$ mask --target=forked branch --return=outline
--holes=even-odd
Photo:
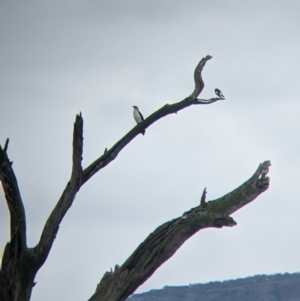
[[[73,157],[72,171],[70,180],[67,184],[63,193],[55,207],[49,217],[44,227],[40,240],[38,244],[33,250],[35,265],[39,268],[45,261],[49,253],[58,230],[61,222],[66,213],[71,206],[74,200],[76,194],[82,186],[82,166],[81,166],[83,150],[83,119],[81,113],[76,116],[73,133]]]

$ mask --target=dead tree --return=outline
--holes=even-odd
[[[11,162],[8,156],[8,138],[6,141],[4,147],[0,147],[0,176],[10,216],[10,240],[5,246],[0,275],[0,301],[29,301],[33,287],[36,274],[47,259],[61,222],[73,202],[78,191],[89,179],[115,159],[123,148],[145,129],[160,119],[170,114],[176,113],[192,105],[212,104],[222,98],[213,98],[206,100],[198,98],[204,87],[202,76],[202,71],[207,61],[213,58],[209,55],[201,59],[195,70],[194,76],[195,82],[195,89],[191,95],[179,102],[172,104],[166,104],[132,129],[122,138],[86,168],[82,169],[83,143],[83,119],[80,113],[76,117],[73,134],[73,161],[70,179],[56,205],[45,224],[39,241],[35,247],[28,247],[26,237],[26,219],[25,210]],[[214,201],[206,202],[206,190],[203,191],[200,205],[186,212],[182,216],[167,222],[159,227],[144,240],[122,266],[116,266],[114,272],[105,273],[90,301],[123,301],[129,296],[143,283],[167,260],[177,251],[184,242],[201,229],[212,227],[235,226],[236,222],[229,216],[234,212],[252,201],[269,187],[269,179],[266,175],[271,162],[267,161],[260,165],[252,177],[239,187],[228,194]]]

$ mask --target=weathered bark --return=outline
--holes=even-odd
[[[30,284],[32,287],[33,280],[30,272],[27,271],[28,255],[28,251],[26,241],[26,224],[25,211],[18,186],[18,184],[12,168],[12,164],[7,155],[8,143],[8,138],[3,149],[0,147],[0,180],[1,180],[10,215],[10,234],[11,240],[5,247],[0,274],[0,298],[4,300],[16,300],[15,297],[16,294],[21,297],[20,300],[29,300],[31,291]]]
[[[235,190],[216,200],[205,203],[205,196],[206,190],[204,190],[201,200],[201,204],[185,213],[181,216],[163,224],[147,237],[121,267],[116,266],[114,272],[106,272],[96,289],[96,291],[89,301],[123,301],[128,297],[142,284],[166,261],[180,248],[183,243],[200,230],[211,227],[220,228],[224,226],[231,227],[237,224],[229,215],[251,202],[269,187],[269,179],[266,175],[271,162],[267,161],[260,165],[252,177]]]
[[[116,158],[120,151],[147,127],[165,116],[175,113],[192,105],[210,104],[223,99],[219,98],[212,98],[208,100],[197,99],[204,87],[202,72],[206,62],[213,57],[209,55],[201,59],[195,70],[194,76],[195,82],[195,89],[190,96],[177,103],[165,105],[136,126],[115,144],[85,169],[82,169],[83,141],[83,120],[81,114],[76,116],[73,134],[73,164],[70,179],[56,205],[45,224],[38,244],[33,248],[28,248],[26,241],[26,220],[25,211],[12,166],[7,154],[8,139],[3,149],[0,146],[0,179],[2,183],[11,219],[10,226],[10,240],[5,247],[0,274],[0,301],[29,301],[37,272],[47,259],[62,220],[73,202],[78,191],[90,178]],[[267,183],[267,179],[261,179],[260,182],[256,179],[256,184],[248,189],[240,189],[238,194],[233,199],[232,194],[216,202],[205,204],[205,193],[202,198],[201,206],[193,209],[184,216],[167,223],[157,229],[137,250],[123,265],[120,270],[111,275],[106,274],[100,284],[92,300],[123,300],[129,295],[142,283],[165,261],[178,249],[186,239],[202,228],[211,227],[231,226],[235,222],[227,215],[231,213],[228,208],[234,208],[234,199],[236,203],[236,210],[255,198],[264,189],[259,190],[257,185],[261,182]]]

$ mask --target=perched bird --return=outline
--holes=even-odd
[[[143,121],[144,121],[143,115],[142,115],[137,106],[133,106],[133,116],[137,124]],[[143,135],[145,134],[145,130],[143,129],[142,133]]]
[[[220,92],[222,91],[216,88],[215,90],[215,94],[219,97],[221,98],[225,98],[222,92]]]

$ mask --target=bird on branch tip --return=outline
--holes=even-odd
[[[223,99],[225,99],[225,98],[222,92],[220,92],[222,91],[216,88],[215,90],[215,94],[219,97]]]
[[[143,115],[142,115],[137,106],[133,106],[133,116],[137,124],[138,124],[144,121]],[[145,134],[145,130],[143,129],[142,133],[143,135]]]

